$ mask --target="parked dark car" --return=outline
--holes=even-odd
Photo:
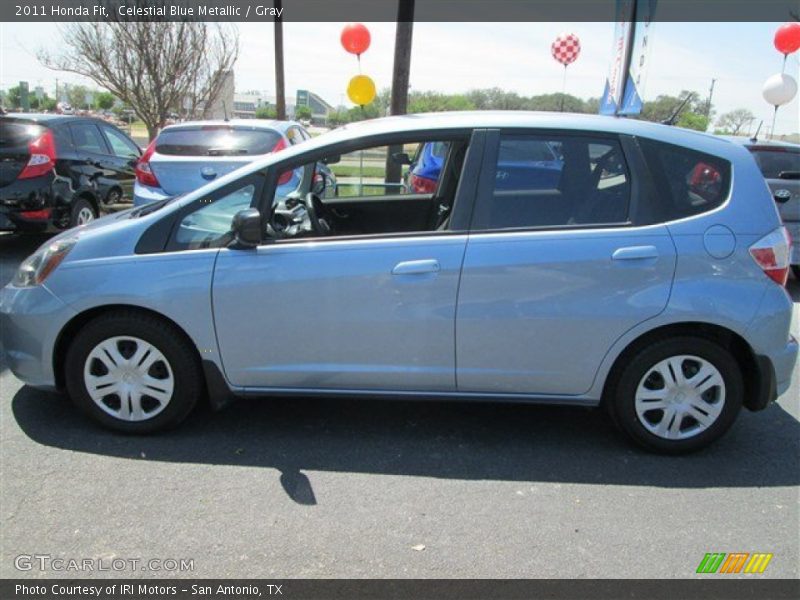
[[[36,114],[8,114],[0,118],[0,230],[25,231],[42,231],[49,228],[64,229],[84,224],[93,220],[112,205],[131,200],[135,174],[135,165],[142,151],[123,131],[99,119],[64,115]]]

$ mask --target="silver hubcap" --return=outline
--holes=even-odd
[[[721,374],[715,366],[703,358],[689,355],[679,355],[660,361],[649,370],[640,381],[635,396],[635,407],[637,416],[642,425],[652,433],[664,439],[675,440],[690,438],[709,428],[719,417],[725,403],[725,384]]]
[[[94,220],[94,215],[91,209],[84,207],[79,210],[77,217],[77,225],[82,225],[90,222]]]
[[[141,421],[152,418],[164,410],[171,400],[174,387],[174,376],[168,361],[160,351],[149,343],[136,337],[119,336],[110,338],[98,344],[88,355],[84,369],[84,382],[89,395],[98,407],[111,416],[126,421]]]

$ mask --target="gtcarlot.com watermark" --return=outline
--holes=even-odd
[[[15,557],[14,562],[15,568],[20,571],[31,571],[77,573],[106,572],[191,572],[195,570],[194,559],[178,558],[131,558],[113,557],[91,558],[61,557],[48,554],[20,554]]]

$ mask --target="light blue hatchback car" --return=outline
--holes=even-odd
[[[51,239],[21,265],[13,281],[0,292],[0,326],[10,367],[19,379],[35,387],[65,389],[82,410],[104,425],[126,432],[150,432],[176,425],[205,397],[217,408],[238,396],[301,395],[436,398],[604,406],[624,432],[647,449],[668,453],[690,452],[708,444],[729,429],[742,407],[760,411],[788,388],[799,345],[789,334],[792,304],[784,288],[789,268],[790,242],[760,170],[742,146],[696,132],[624,119],[563,114],[473,112],[395,117],[348,126],[256,161],[183,196],[118,213]],[[404,167],[380,170],[428,143],[440,143],[444,162],[435,186],[423,193],[397,184]],[[319,166],[337,163],[371,168],[349,192],[326,198],[317,188]],[[559,175],[539,169],[546,181],[537,181],[533,169],[513,186],[507,165],[535,164],[543,142],[558,152]],[[301,172],[291,192],[278,185],[287,172]]]

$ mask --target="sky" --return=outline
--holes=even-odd
[[[567,69],[566,92],[584,98],[601,96],[611,57],[614,23],[431,23],[415,23],[410,78],[412,90],[454,93],[495,86],[527,96],[561,91],[563,67],[550,56],[550,44],[558,33],[571,32],[581,38],[581,56]],[[774,109],[761,98],[762,82],[782,69],[784,57],[775,50],[771,42],[778,23],[686,23],[658,22],[653,26],[649,73],[644,90],[645,101],[661,94],[677,95],[684,88],[707,96],[712,78],[716,78],[713,101],[717,116],[737,108],[747,108],[764,121],[764,130],[770,126]],[[345,92],[348,79],[359,72],[356,58],[343,50],[338,39],[344,23],[290,23],[284,23],[284,48],[287,93],[293,98],[296,89],[310,89],[334,105],[350,105]],[[32,88],[40,84],[52,94],[57,76],[63,82],[91,83],[71,74],[53,72],[40,65],[35,56],[38,49],[57,51],[61,38],[57,23],[0,23],[0,88],[6,89],[25,79]],[[273,26],[268,23],[239,23],[241,53],[234,70],[237,92],[253,90],[274,94]],[[361,71],[373,78],[379,90],[391,84],[395,23],[366,23],[372,34],[372,45],[361,59]],[[776,134],[800,133],[800,104],[797,98],[778,110]],[[800,68],[797,52],[786,62],[786,72],[798,81]]]

